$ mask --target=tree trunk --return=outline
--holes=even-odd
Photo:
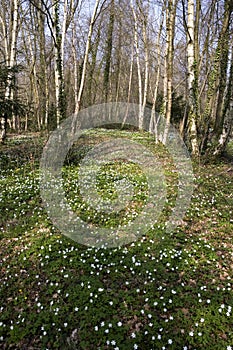
[[[123,36],[122,29],[122,22],[120,17],[119,22],[120,20],[119,26],[118,41],[118,45],[116,63],[116,75],[115,94],[115,101],[118,102],[119,98],[120,91],[121,87],[121,81],[122,63],[122,45],[123,39],[122,34]]]
[[[87,88],[88,100],[88,104],[89,106],[94,104],[95,103],[96,95],[97,91],[95,86],[93,86],[93,83],[95,75],[94,75],[97,70],[96,67],[97,59],[97,55],[99,47],[101,36],[101,20],[98,26],[96,35],[94,40],[90,44],[90,57],[91,55],[90,68],[89,73],[87,79]]]
[[[209,83],[208,89],[207,98],[205,109],[203,117],[204,133],[201,142],[201,150],[202,154],[209,153],[210,149],[213,148],[215,142],[217,138],[221,135],[225,117],[223,114],[223,101],[225,93],[225,81],[223,81],[225,75],[227,70],[228,62],[228,40],[229,34],[232,11],[233,9],[232,2],[228,0],[225,0],[224,7],[224,16],[221,30],[219,36],[216,50],[214,60],[214,65],[210,75],[208,83]],[[212,135],[212,139],[210,140],[210,130],[211,126],[214,129]],[[210,143],[208,146],[208,139]]]
[[[134,19],[134,43],[136,54],[137,70],[138,80],[138,84],[139,104],[139,120],[138,122],[139,130],[142,130],[143,128],[143,119],[142,110],[143,98],[142,79],[141,69],[140,60],[139,40],[138,35],[138,20],[134,7],[133,1],[131,0],[131,3],[130,3]]]
[[[231,54],[231,63],[228,81],[226,96],[225,96],[223,109],[222,114],[224,118],[223,123],[221,127],[221,134],[219,135],[219,130],[217,130],[218,139],[213,153],[216,157],[216,155],[220,155],[225,151],[226,147],[231,135],[233,126],[233,103],[232,99],[233,93],[233,51]]]
[[[168,0],[168,3],[166,13],[166,55],[165,59],[166,63],[165,65],[166,69],[165,76],[165,119],[166,119],[164,132],[163,137],[163,142],[165,145],[169,131],[171,117],[172,99],[172,87],[173,69],[174,47],[174,40],[175,20],[176,14],[177,0]]]
[[[96,0],[95,3],[95,4],[89,27],[88,35],[86,45],[84,58],[82,72],[81,78],[78,95],[77,104],[75,107],[75,114],[77,114],[79,112],[80,108],[82,95],[83,93],[86,76],[86,71],[87,67],[88,57],[91,41],[93,30],[94,25],[100,0]],[[73,130],[74,132],[74,128],[73,126]]]
[[[109,82],[110,74],[111,60],[113,44],[113,33],[115,17],[115,5],[114,0],[111,0],[111,3],[109,23],[107,35],[106,50],[105,55],[105,59],[104,78],[103,85],[104,89],[105,101],[106,103],[108,101],[109,91]]]
[[[134,56],[134,45],[132,45],[131,56],[130,66],[129,79],[128,88],[127,101],[127,105],[125,114],[124,119],[122,125],[123,128],[125,124],[128,116],[129,106],[131,96],[132,82],[133,72]]]
[[[214,134],[218,137],[221,135],[225,116],[223,113],[224,111],[224,101],[226,92],[227,84],[228,59],[229,55],[229,46],[230,36],[229,27],[231,19],[232,9],[230,10],[229,6],[230,6],[228,2],[226,2],[225,7],[226,12],[224,21],[223,26],[223,30],[221,42],[221,55],[219,71],[219,75],[218,94],[216,101],[216,107],[217,105],[214,123]]]
[[[195,52],[194,39],[195,41],[194,28],[195,21],[194,10],[194,0],[188,0],[188,9],[187,32],[187,50],[188,72],[188,81],[189,101],[189,105],[190,109],[188,117],[189,129],[189,135],[191,146],[192,155],[198,158],[199,154],[199,150],[197,130],[197,125],[198,111],[197,104],[198,106],[197,96],[198,86],[197,88],[198,83],[197,72],[197,63],[195,60],[196,55]],[[198,38],[196,38],[196,42],[198,42]]]
[[[158,142],[158,127],[157,129],[158,124],[158,120],[156,120],[156,107],[158,94],[159,84],[161,72],[161,44],[160,44],[163,27],[164,19],[164,7],[162,10],[160,27],[158,35],[156,47],[157,57],[157,72],[155,86],[153,96],[153,101],[151,115],[149,128],[149,132],[153,133],[155,136],[155,141]]]
[[[142,29],[143,35],[144,48],[145,62],[145,67],[144,86],[144,90],[143,97],[141,114],[142,122],[143,123],[145,109],[147,101],[148,90],[149,74],[149,45],[147,31],[148,19],[148,15],[149,14],[145,13],[143,15],[142,13],[143,19]]]
[[[62,30],[62,34],[60,28],[60,8],[58,0],[53,0],[53,36],[55,39],[54,45],[55,47],[54,68],[55,86],[56,110],[57,127],[59,127],[61,119],[65,117],[66,111],[64,91],[64,75],[63,71],[64,45],[64,39],[66,31],[67,7],[67,0],[65,1],[64,8],[63,19]]]
[[[45,17],[44,13],[40,12],[38,14],[39,40],[40,52],[40,70],[41,74],[40,89],[41,100],[40,103],[41,107],[40,110],[41,116],[40,120],[40,124],[46,128],[47,128],[48,124],[49,101],[48,77],[47,71],[46,58],[46,53],[45,26]]]
[[[13,98],[14,98],[12,92],[11,88],[13,81],[14,77],[13,68],[15,66],[16,62],[16,51],[18,22],[19,0],[14,0],[12,4],[11,17],[11,37],[10,46],[8,50],[7,48],[6,55],[8,59],[7,63],[8,73],[6,84],[5,95],[5,102],[9,101],[12,106]],[[3,143],[6,137],[6,133],[7,119],[9,116],[5,113],[1,117],[0,141],[0,143]],[[10,113],[11,115],[12,117],[12,113]]]
[[[38,81],[38,74],[36,66],[36,60],[33,49],[32,44],[31,37],[29,34],[26,40],[28,41],[26,43],[25,41],[25,46],[28,45],[30,54],[29,60],[30,72],[31,70],[30,77],[33,95],[34,114],[37,120],[38,129],[40,130],[41,128],[41,121],[40,114],[41,112],[39,107],[40,105],[40,99],[37,79]],[[34,49],[35,51],[35,46]]]

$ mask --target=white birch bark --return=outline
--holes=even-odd
[[[72,54],[73,58],[74,72],[74,95],[75,109],[78,104],[78,65],[77,60],[76,41],[75,28],[75,24],[73,20],[72,27]]]
[[[189,116],[189,129],[191,146],[192,150],[192,154],[195,156],[199,156],[199,149],[197,137],[196,117],[195,102],[195,90],[194,86],[195,80],[194,63],[195,59],[194,40],[194,0],[188,0],[188,7],[187,30],[188,30],[187,37],[187,50],[188,72],[188,83],[189,97],[191,110]]]
[[[1,14],[0,17],[0,21],[2,29],[4,40],[3,39],[4,45],[4,51],[5,59],[8,64],[9,60],[9,54],[7,38],[7,30],[5,20]],[[0,121],[0,143],[2,143],[4,141],[6,132],[6,116],[2,115],[1,114]]]
[[[129,81],[128,86],[127,103],[126,111],[122,125],[122,128],[125,125],[128,115],[130,99],[131,95],[132,82],[133,72],[134,55],[134,45],[132,45],[131,57],[130,66]]]
[[[13,100],[13,96],[11,93],[11,85],[13,77],[12,70],[16,63],[16,50],[17,36],[18,18],[19,4],[19,0],[13,0],[12,20],[11,31],[11,39],[10,44],[8,49],[7,46],[7,38],[5,39],[6,51],[6,58],[8,58],[7,65],[9,70],[8,74],[6,87],[5,94],[5,100]],[[5,115],[1,117],[1,123],[0,138],[0,142],[3,142],[5,138],[6,134],[6,130],[7,116]],[[5,29],[5,36],[7,32],[5,27]]]
[[[42,109],[44,113],[41,113],[40,122],[41,125],[45,124],[44,125],[47,130],[48,123],[49,103],[49,93],[48,80],[48,76],[46,60],[46,46],[45,25],[45,16],[42,12],[38,14],[39,37],[40,43],[39,41],[40,51],[40,67],[42,78],[42,82],[44,90],[44,97],[42,100],[42,104],[43,108]],[[42,3],[42,8],[44,11],[43,5]]]
[[[64,1],[63,10],[63,20],[62,24],[61,41],[61,51],[62,67],[63,69],[64,59],[64,51],[66,35],[67,28],[67,24],[68,8],[68,0],[66,0]]]
[[[155,86],[153,94],[153,101],[151,115],[149,128],[149,132],[154,134],[156,144],[158,141],[158,128],[157,128],[159,120],[156,120],[156,107],[158,92],[159,84],[161,73],[161,45],[160,43],[163,26],[164,20],[164,9],[163,7],[161,17],[161,21],[156,45],[157,59],[157,66],[158,64],[156,79]]]
[[[56,6],[60,6],[58,5],[56,0],[53,0],[53,8],[52,6],[53,14],[53,24],[54,24],[52,28],[53,32],[53,38],[55,38],[54,47],[54,71],[55,91],[55,97],[56,113],[56,117],[57,127],[59,127],[61,116],[59,102],[60,93],[61,79],[61,73],[59,70],[59,63],[58,63],[61,58],[61,54],[59,44],[60,37],[59,39],[58,27],[57,29],[59,18],[58,20],[58,15],[56,12]]]
[[[140,62],[140,52],[139,48],[138,29],[138,20],[134,7],[133,0],[131,0],[130,4],[132,11],[134,19],[134,44],[136,55],[137,70],[138,80],[138,84],[139,104],[139,121],[138,119],[139,130],[142,130],[143,126],[143,114],[142,116],[143,108],[142,110],[143,100],[142,81],[141,67]]]
[[[63,19],[62,24],[59,23],[60,19],[59,17],[60,8],[60,4],[57,0],[53,0],[53,25],[52,29],[53,31],[53,38],[55,38],[55,46],[54,67],[55,89],[56,108],[57,120],[57,127],[59,127],[60,121],[64,112],[63,100],[64,98],[64,49],[67,27],[67,20],[68,4],[68,0],[65,0],[63,7]],[[61,32],[59,31],[61,27]]]
[[[0,14],[0,20],[2,31],[4,47],[4,54],[6,62],[9,62],[9,51],[7,37],[7,31],[5,19],[3,16],[3,15]]]
[[[30,54],[31,64],[31,73],[33,89],[34,101],[35,105],[35,109],[37,120],[38,129],[39,129],[40,131],[41,127],[39,112],[39,94],[37,82],[36,83],[37,77],[36,60],[33,49],[32,44],[31,37],[32,36],[28,35],[28,41]]]
[[[141,128],[143,127],[143,123],[144,115],[147,99],[148,91],[149,73],[149,46],[147,32],[147,22],[148,18],[146,13],[145,16],[146,17],[143,21],[143,39],[144,43],[145,59],[145,70],[144,87],[143,100],[141,114]]]
[[[163,138],[163,143],[165,144],[167,140],[168,135],[170,126],[171,115],[172,101],[172,83],[173,73],[174,43],[174,38],[175,20],[176,14],[177,0],[169,0],[168,3],[166,13],[166,56],[165,60],[166,64],[165,65],[166,68],[165,75],[165,120],[166,118]]]

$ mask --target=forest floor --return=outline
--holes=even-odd
[[[96,130],[79,139],[66,158],[62,171],[66,196],[71,207],[84,221],[107,228],[127,224],[140,214],[148,195],[148,186],[138,166],[122,160],[113,165],[113,169],[106,167],[98,176],[99,195],[111,200],[116,197],[113,183],[116,176],[121,180],[125,175],[134,186],[134,199],[126,210],[117,215],[106,213],[100,215],[89,205],[84,203],[78,187],[78,172],[81,160],[94,145],[112,138],[128,138],[147,147],[162,159],[167,188],[167,201],[157,223],[134,242],[117,248],[86,247],[61,234],[51,221],[42,204],[39,181],[40,172],[39,164],[45,140],[41,138],[11,138],[0,149],[0,258],[1,265],[0,280],[0,349],[25,350],[70,350],[113,349],[127,350],[190,349],[233,350],[233,180],[232,145],[229,149],[229,157],[210,164],[194,163],[195,187],[190,206],[179,226],[167,235],[165,223],[175,204],[177,177],[171,160],[160,146],[155,147],[152,139],[145,134],[135,132]]]

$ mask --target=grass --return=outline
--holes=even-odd
[[[214,164],[194,165],[195,179],[195,189],[191,204],[181,225],[170,236],[166,232],[165,225],[175,201],[177,178],[170,158],[161,146],[155,147],[153,141],[146,133],[95,130],[82,137],[69,153],[63,168],[63,178],[67,199],[74,210],[85,220],[96,226],[111,227],[127,224],[140,214],[149,194],[146,179],[138,166],[122,159],[111,165],[102,166],[97,181],[98,194],[105,200],[116,200],[118,195],[114,182],[127,177],[133,188],[133,199],[117,215],[99,211],[83,201],[78,186],[78,171],[81,160],[93,146],[114,137],[128,138],[144,145],[157,154],[163,164],[167,188],[167,201],[156,225],[134,242],[120,248],[97,248],[83,246],[62,235],[49,219],[41,203],[39,184],[39,161],[44,141],[37,139],[32,140],[12,141],[0,149],[0,204],[1,284],[0,349],[46,350],[65,349],[89,350],[94,349],[148,350],[153,349],[210,349],[229,350],[233,348],[233,290],[232,286],[233,268],[233,197],[232,164],[222,161]]]

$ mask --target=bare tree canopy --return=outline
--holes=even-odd
[[[232,134],[232,84],[233,60],[232,45],[233,41],[232,20],[233,3],[229,0],[214,1],[190,0],[152,1],[130,0],[101,0],[97,1],[75,0],[56,1],[52,0],[10,0],[0,0],[0,32],[1,48],[0,52],[1,72],[8,68],[8,75],[0,77],[4,82],[1,87],[1,142],[5,137],[7,128],[14,130],[51,130],[60,125],[61,120],[81,109],[97,103],[122,101],[138,103],[140,107],[138,123],[140,129],[143,129],[145,107],[152,107],[151,131],[155,112],[162,114],[166,118],[165,139],[170,122],[177,127],[194,156],[205,154],[222,154]],[[11,108],[3,108],[8,100],[8,106],[16,97],[17,90],[17,101],[26,107],[25,111],[17,112]],[[12,76],[12,69],[19,65],[23,67]]]

